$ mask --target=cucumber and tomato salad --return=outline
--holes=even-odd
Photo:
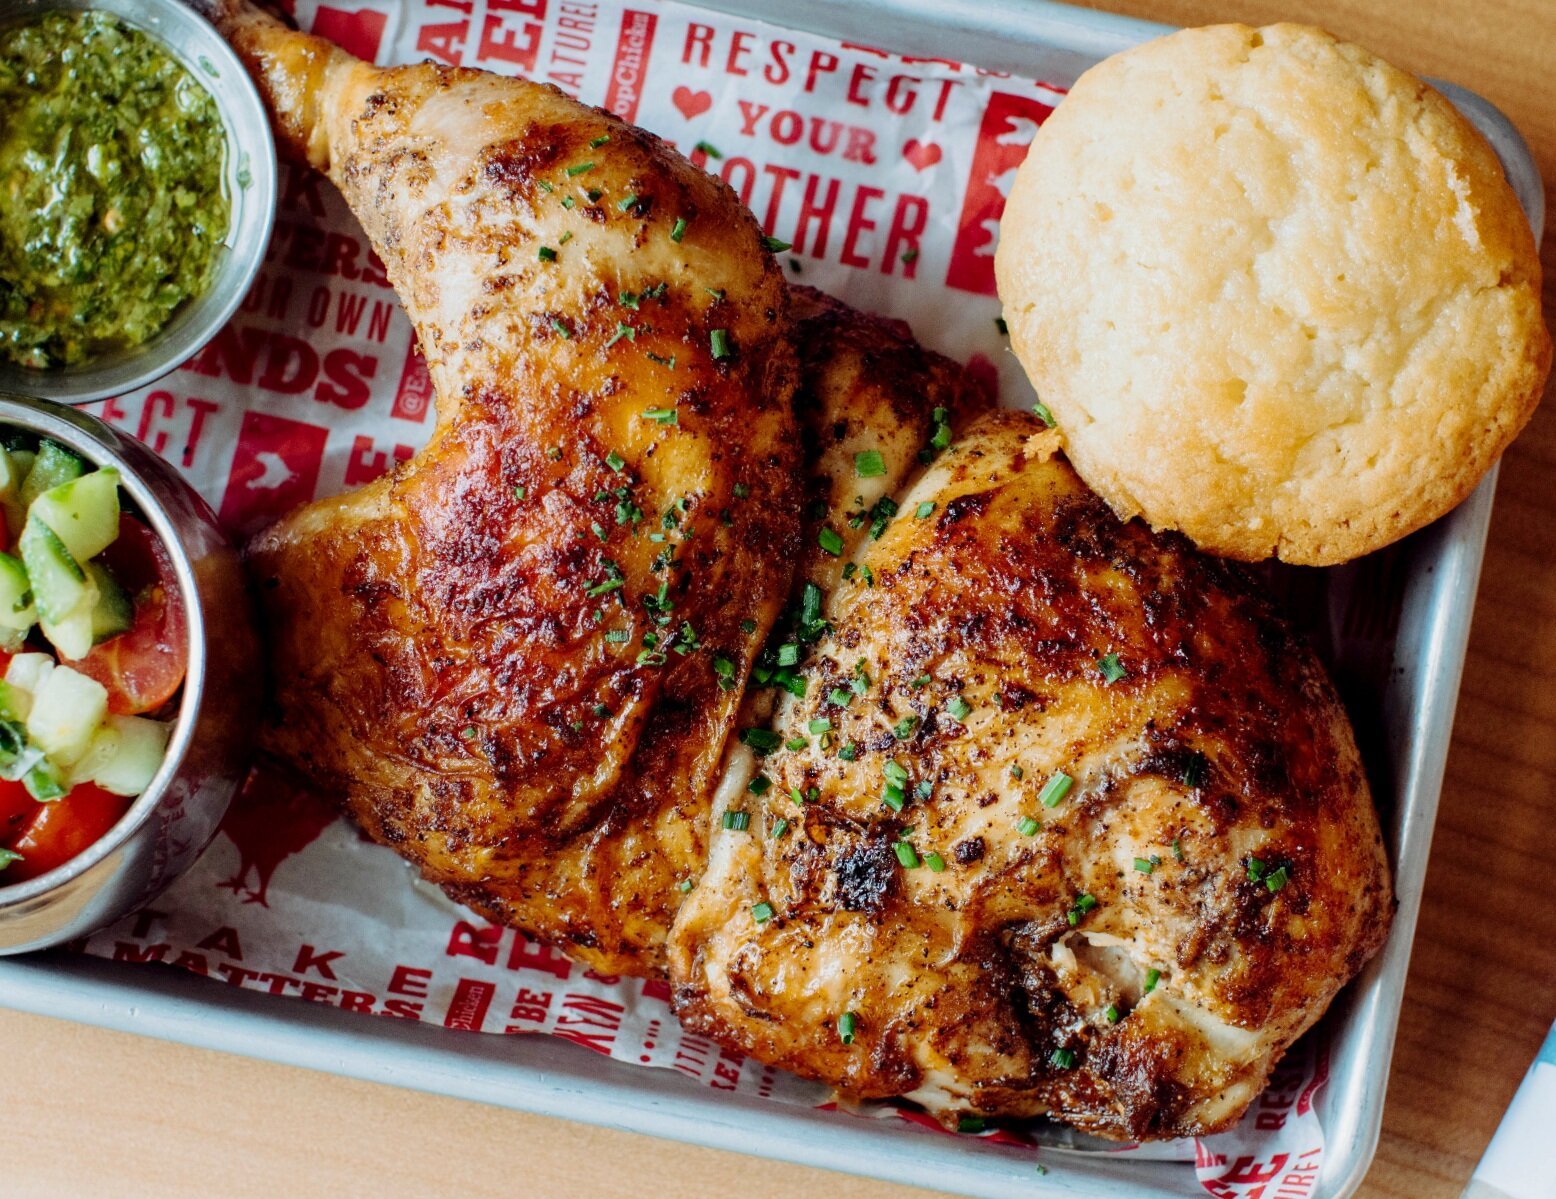
[[[163,760],[171,722],[156,718],[178,691],[187,667],[187,624],[169,553],[147,525],[121,508],[118,473],[111,468],[94,468],[62,446],[44,439],[33,449],[22,443],[0,449],[0,507],[7,550],[0,550],[0,885],[42,875],[80,852],[111,828],[148,784]]]

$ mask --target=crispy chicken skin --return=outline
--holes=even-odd
[[[263,598],[276,690],[264,743],[383,841],[453,893],[611,973],[656,972],[681,879],[701,870],[710,796],[752,658],[788,595],[800,516],[799,443],[791,408],[795,374],[784,282],[753,219],[729,189],[644,132],[530,81],[425,65],[380,70],[237,3],[218,17],[265,93],[284,145],[329,175],[364,225],[412,319],[437,392],[437,425],[426,448],[393,474],[352,494],[302,507],[256,539],[249,558]]]
[[[781,702],[772,732],[798,749],[741,746],[719,791],[709,867],[680,910],[669,944],[675,1000],[683,1022],[729,1046],[860,1097],[908,1096],[939,1114],[1050,1115],[1097,1135],[1137,1139],[1209,1133],[1231,1125],[1261,1088],[1279,1057],[1383,941],[1391,915],[1390,882],[1380,833],[1347,718],[1318,662],[1237,568],[1196,554],[1183,540],[1119,522],[1055,452],[1056,438],[1029,414],[985,415],[901,497],[901,514],[856,556],[861,570],[833,590],[824,612],[832,627],[805,663],[806,695]],[[728,810],[748,813],[746,831],[720,827]],[[838,1031],[844,1013],[854,1013],[851,1044]]]
[[[906,324],[858,311],[813,288],[794,287],[790,305],[799,360],[798,387],[794,395],[804,479],[805,509],[798,549],[784,542],[773,547],[794,567],[790,609],[769,638],[768,660],[775,656],[776,643],[791,639],[808,583],[825,591],[838,582],[846,559],[869,531],[869,520],[848,520],[899,489],[921,467],[920,456],[934,436],[937,410],[948,427],[989,406],[989,400],[959,365],[918,345]],[[447,888],[454,897],[497,922],[534,930],[534,913],[521,902],[523,892],[500,877]],[[764,722],[771,717],[775,688],[751,688],[741,704],[740,728]],[[625,856],[616,841],[635,838],[633,831],[608,824],[593,834],[595,857],[620,862]],[[671,859],[675,884],[698,876],[706,859],[706,841],[698,839],[696,852]],[[881,455],[880,474],[860,479],[855,454],[874,448]],[[819,546],[823,526],[838,532],[844,544],[841,554],[831,554]],[[615,884],[604,870],[589,884],[609,892]],[[697,811],[699,823],[706,821],[708,791],[703,789]],[[739,748],[732,729],[725,725],[726,753]],[[644,963],[636,961],[619,972],[643,973]],[[666,838],[643,852],[663,855]],[[662,957],[648,964],[663,975]],[[669,925],[666,918],[656,937],[661,941]],[[732,607],[742,612],[740,596],[732,596]]]

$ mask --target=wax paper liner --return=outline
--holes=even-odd
[[[677,4],[527,0],[298,0],[299,23],[380,64],[428,59],[541,79],[654,131],[731,184],[771,234],[793,246],[777,253],[792,278],[819,286],[860,307],[906,320],[924,343],[966,364],[1009,405],[1030,405],[1031,393],[999,330],[992,264],[999,214],[1030,139],[1063,94],[1058,88],[945,60],[914,58]],[[125,961],[170,963],[227,984],[466,1031],[557,1035],[622,1061],[675,1070],[703,1085],[816,1106],[830,1102],[825,1089],[727,1052],[677,1026],[664,983],[604,977],[456,907],[386,850],[366,842],[321,800],[257,773],[202,861],[151,907],[84,941],[86,952]],[[277,225],[264,267],[238,315],[202,353],[163,381],[95,406],[104,418],[144,440],[187,474],[237,537],[248,534],[300,502],[363,484],[412,454],[431,429],[431,388],[408,322],[355,221],[328,183],[307,169],[283,167]],[[1202,1141],[1118,1148],[1049,1128],[984,1133],[1008,1142],[1066,1150],[1191,1159],[1203,1188],[1216,1196],[1259,1196],[1315,1177],[1324,1144],[1312,1098],[1324,1078],[1321,1048],[1310,1043],[1293,1052],[1236,1132]],[[1317,624],[1346,632],[1344,599],[1326,582],[1296,573],[1278,581]],[[931,1122],[891,1105],[868,1105],[860,1114]],[[1363,626],[1365,646],[1386,645],[1391,628]]]

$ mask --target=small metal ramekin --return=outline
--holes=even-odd
[[[276,208],[277,184],[276,154],[266,111],[253,82],[232,49],[208,22],[177,0],[0,0],[0,26],[52,11],[103,11],[155,38],[213,97],[226,129],[225,184],[231,207],[230,224],[208,289],[184,305],[160,332],[140,346],[73,366],[39,370],[0,360],[0,390],[77,404],[125,393],[161,377],[200,350],[231,317],[245,296],[266,254]]]
[[[0,428],[16,427],[60,443],[95,465],[115,467],[121,474],[121,486],[170,553],[188,619],[188,670],[164,762],[148,787],[110,831],[78,856],[34,880],[0,886],[0,955],[59,945],[83,936],[150,901],[192,863],[210,841],[245,775],[251,749],[255,707],[263,682],[252,610],[238,557],[207,504],[171,466],[138,441],[89,414],[51,402],[0,396]]]

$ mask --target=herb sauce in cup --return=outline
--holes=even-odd
[[[22,366],[40,368],[75,365],[105,353],[137,347],[159,332],[181,306],[207,288],[231,215],[223,184],[226,133],[215,103],[201,83],[152,38],[105,13],[50,12],[0,29],[0,354]]]

